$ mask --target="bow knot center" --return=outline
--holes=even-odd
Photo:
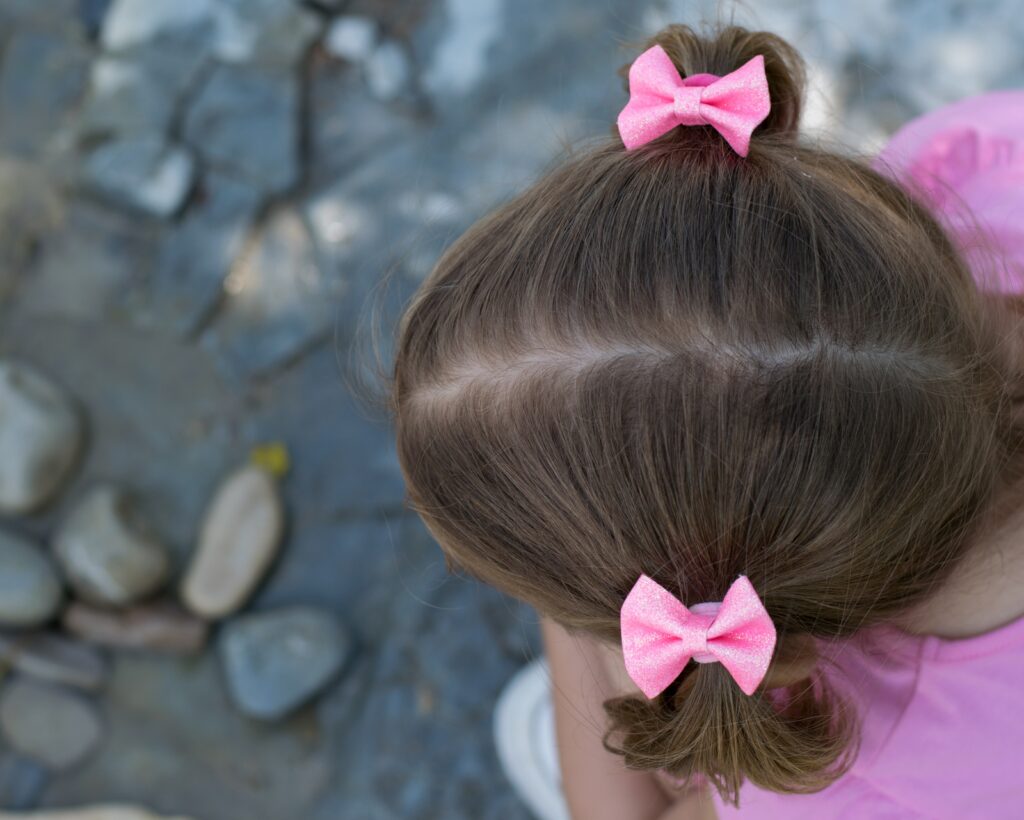
[[[673,110],[678,123],[682,125],[705,125],[706,121],[700,112],[701,98],[704,90],[702,86],[684,86],[675,87],[673,95]]]
[[[691,614],[701,621],[701,645],[698,651],[692,655],[692,660],[699,663],[717,662],[718,658],[708,651],[707,640],[707,632],[721,606],[721,602],[708,602],[694,605],[689,608]]]

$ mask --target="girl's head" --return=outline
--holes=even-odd
[[[720,664],[693,664],[657,699],[629,695],[606,703],[613,725],[606,741],[634,767],[704,774],[731,800],[743,778],[780,792],[817,790],[838,776],[855,746],[856,720],[814,669],[814,648],[918,605],[948,577],[963,555],[1015,443],[1007,402],[1007,365],[981,296],[949,239],[921,205],[862,161],[802,143],[797,134],[803,79],[800,56],[776,36],[731,27],[705,38],[684,26],[670,26],[655,37],[682,74],[727,74],[758,54],[764,55],[773,106],[742,159],[709,127],[680,127],[632,152],[616,136],[576,155],[472,227],[446,252],[407,309],[400,327],[391,398],[409,497],[453,565],[535,606],[561,624],[618,647],[620,604],[642,572],[686,602],[718,601],[739,573],[749,577],[779,631],[773,667],[758,692],[746,697]]]

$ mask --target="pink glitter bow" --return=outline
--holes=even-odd
[[[683,80],[662,46],[655,45],[644,52],[632,63],[629,72],[630,100],[619,114],[617,122],[620,135],[627,149],[633,149],[664,134],[678,125],[712,125],[741,157],[747,157],[751,133],[767,117],[770,110],[770,99],[763,55],[757,55],[735,71],[721,77],[707,73],[692,75]]]
[[[776,641],[776,631],[772,621],[748,578],[742,574],[733,582],[722,601],[697,604],[688,608],[665,588],[646,575],[641,575],[622,605],[620,613],[622,643],[625,665],[630,677],[648,698],[655,697],[677,678],[691,658],[698,663],[719,662],[727,669],[745,694],[751,695],[767,673]]]

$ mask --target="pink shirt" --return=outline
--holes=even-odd
[[[740,791],[740,810],[724,805],[716,793],[713,798],[720,818],[740,817],[749,820],[904,820],[919,818],[962,820],[1014,820],[1024,817],[1024,617],[982,635],[960,640],[913,636],[888,626],[874,628],[839,646],[834,656],[839,674],[829,673],[830,680],[854,702],[863,721],[861,750],[850,772],[826,789],[811,795],[780,795],[745,784]],[[923,186],[939,214],[967,252],[974,274],[983,288],[1011,294],[1024,291],[1024,90],[985,94],[950,105],[908,123],[893,138],[878,158],[878,167]],[[996,266],[976,248],[977,235],[963,217],[965,204],[1005,254]]]

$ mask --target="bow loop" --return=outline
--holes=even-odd
[[[776,641],[776,631],[773,623],[748,578],[741,575],[733,582],[721,603],[713,602],[698,604],[689,609],[666,589],[646,575],[641,575],[622,605],[620,615],[624,663],[631,678],[649,699],[658,695],[676,679],[691,659],[697,662],[721,662],[746,695],[752,694],[767,673]]]
[[[679,125],[712,125],[739,155],[744,157],[748,154],[750,137],[754,129],[767,117],[770,110],[770,99],[763,55],[757,55],[735,71],[721,77],[710,74],[700,74],[682,79],[662,46],[655,45],[641,54],[630,67],[629,76],[630,99],[618,116],[617,123],[624,145],[630,150],[657,138]]]

